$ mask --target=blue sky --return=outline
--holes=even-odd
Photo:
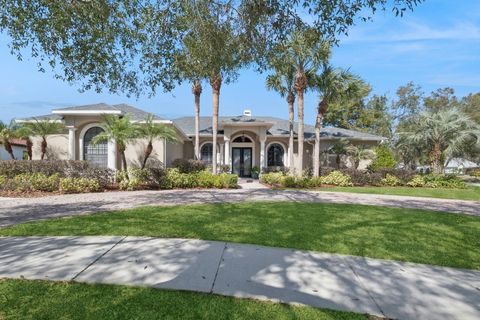
[[[396,89],[411,80],[422,86],[427,93],[438,88],[448,86],[454,88],[459,96],[480,91],[480,0],[428,0],[413,12],[407,12],[403,18],[396,18],[391,12],[379,12],[372,22],[360,22],[350,29],[349,36],[342,37],[339,47],[334,49],[332,61],[334,65],[347,68],[356,73],[372,85],[374,93],[394,96]],[[76,87],[56,80],[51,72],[38,73],[35,59],[26,59],[21,62],[9,54],[8,37],[0,33],[0,119],[4,121],[21,117],[48,114],[52,108],[101,102],[112,104],[126,102],[151,112],[170,118],[193,114],[193,99],[189,85],[180,86],[170,93],[160,93],[152,98],[129,99],[121,95],[99,94],[93,92],[79,93]],[[223,87],[220,99],[220,115],[238,115],[246,108],[252,109],[254,115],[269,115],[287,118],[288,112],[284,101],[274,92],[267,91],[264,84],[266,74],[258,74],[250,70],[243,70],[237,82]],[[307,93],[305,119],[307,123],[314,123],[316,99],[316,93]],[[201,101],[202,115],[211,115],[211,92],[205,83]]]

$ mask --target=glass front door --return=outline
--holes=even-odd
[[[252,159],[252,148],[232,148],[232,172],[240,177],[251,177]]]

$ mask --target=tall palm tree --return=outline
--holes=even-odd
[[[8,125],[0,121],[0,140],[3,145],[4,148],[13,160],[15,160],[15,156],[13,152],[12,144],[11,143],[11,139],[16,137],[15,135],[15,131],[12,125]]]
[[[297,95],[298,125],[298,158],[299,162],[297,174],[301,175],[303,171],[304,130],[304,95],[306,90],[312,85],[309,80],[317,71],[324,61],[327,60],[330,53],[330,45],[322,39],[317,29],[308,28],[298,29],[293,32],[285,47],[286,49],[286,59],[285,63],[289,63],[293,65],[295,69],[295,76],[294,87]]]
[[[34,121],[25,124],[32,136],[38,136],[42,138],[41,147],[41,160],[44,160],[47,150],[48,145],[47,140],[47,136],[55,134],[60,134],[64,129],[64,124],[56,121],[52,120],[45,119],[45,120],[34,118]]]
[[[275,73],[271,75],[267,76],[266,83],[268,90],[274,90],[279,93],[281,97],[285,97],[288,104],[289,118],[289,134],[288,157],[288,161],[291,171],[294,172],[294,156],[293,152],[294,146],[294,114],[295,92],[294,84],[295,80],[295,68],[289,64],[285,64],[283,60],[274,66]]]
[[[358,90],[360,79],[352,74],[347,70],[334,68],[326,62],[323,65],[322,72],[313,78],[314,86],[321,96],[317,107],[317,111],[315,123],[315,139],[313,159],[313,172],[314,176],[318,176],[320,167],[320,135],[323,118],[328,109],[330,103],[338,101],[349,94],[352,94]]]
[[[200,143],[199,138],[200,106],[200,98],[202,91],[202,85],[200,80],[194,80],[192,83],[192,92],[194,96],[195,112],[195,134],[194,155],[195,159],[199,160],[200,158]]]
[[[142,138],[146,138],[148,142],[144,154],[144,158],[142,164],[142,169],[145,168],[148,159],[153,151],[153,140],[158,139],[165,139],[166,141],[173,142],[177,141],[176,132],[174,128],[163,123],[155,123],[153,114],[149,114],[146,119],[144,124],[138,125],[138,136]]]
[[[365,160],[372,159],[375,157],[375,152],[374,154],[373,150],[369,149],[364,146],[348,145],[346,148],[346,152],[347,156],[351,159],[354,169],[358,169],[361,160]]]
[[[122,163],[122,167],[125,171],[128,169],[127,164],[125,153],[127,143],[133,139],[139,137],[138,126],[130,122],[130,117],[127,115],[120,117],[113,115],[107,115],[109,114],[103,116],[103,122],[102,124],[104,131],[93,138],[92,142],[94,145],[99,143],[106,142],[116,142],[118,152],[120,152],[121,156]]]
[[[424,112],[413,118],[410,127],[399,132],[399,136],[406,143],[414,145],[421,145],[428,154],[429,160],[431,164],[433,172],[439,174],[443,173],[445,160],[448,160],[454,156],[459,155],[471,146],[480,145],[480,126],[468,116],[456,110],[444,110],[435,112]]]

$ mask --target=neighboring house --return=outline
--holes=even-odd
[[[22,160],[27,150],[26,147],[26,142],[25,140],[17,139],[10,139],[10,142],[12,146],[13,152],[14,155],[16,160]],[[10,160],[12,159],[10,155],[5,149],[2,143],[0,141],[0,160]]]
[[[475,163],[466,159],[458,158],[453,158],[445,164],[445,173],[449,174],[450,173],[455,173],[464,174],[466,170],[478,168],[480,167],[480,164]]]
[[[268,167],[289,167],[288,158],[288,120],[271,117],[253,117],[250,110],[245,110],[242,116],[219,117],[217,163],[230,166],[232,172],[242,176],[250,176],[251,168],[256,165],[261,169]],[[101,103],[53,110],[51,115],[35,117],[39,119],[64,122],[66,129],[65,133],[48,137],[49,150],[47,158],[86,160],[114,169],[120,168],[120,157],[113,142],[92,146],[91,141],[96,134],[103,131],[101,123],[103,114],[114,114],[120,116],[128,114],[133,122],[143,122],[148,113],[142,110],[125,104],[109,105]],[[179,143],[172,143],[162,140],[154,141],[154,153],[151,158],[169,167],[176,158],[194,159],[194,117],[184,117],[172,120],[168,120],[155,116],[155,121],[176,127]],[[374,146],[384,139],[378,136],[339,128],[323,128],[321,134],[321,150],[327,150],[336,139],[344,138],[348,139],[354,144],[369,146]],[[214,158],[212,152],[212,138],[211,117],[200,117],[200,137],[201,159],[210,163]],[[135,140],[127,145],[126,155],[129,165],[140,165],[147,141]],[[304,167],[310,167],[313,148],[314,126],[305,125]],[[40,141],[34,138],[33,159],[40,159]],[[334,166],[335,155],[323,156],[322,165]],[[34,117],[16,121],[21,122],[34,121]],[[297,162],[296,149],[296,139],[294,153]]]

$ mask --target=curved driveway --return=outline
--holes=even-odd
[[[130,192],[121,191],[98,193],[49,196],[40,198],[0,198],[0,227],[12,225],[28,221],[76,215],[101,211],[125,209],[141,206],[215,203],[253,201],[287,201],[310,202],[345,203],[434,210],[480,216],[480,202],[470,201],[384,195],[361,194],[337,192],[328,192],[289,190],[272,190],[264,188],[225,190],[213,190],[209,189],[191,190],[136,191]]]

